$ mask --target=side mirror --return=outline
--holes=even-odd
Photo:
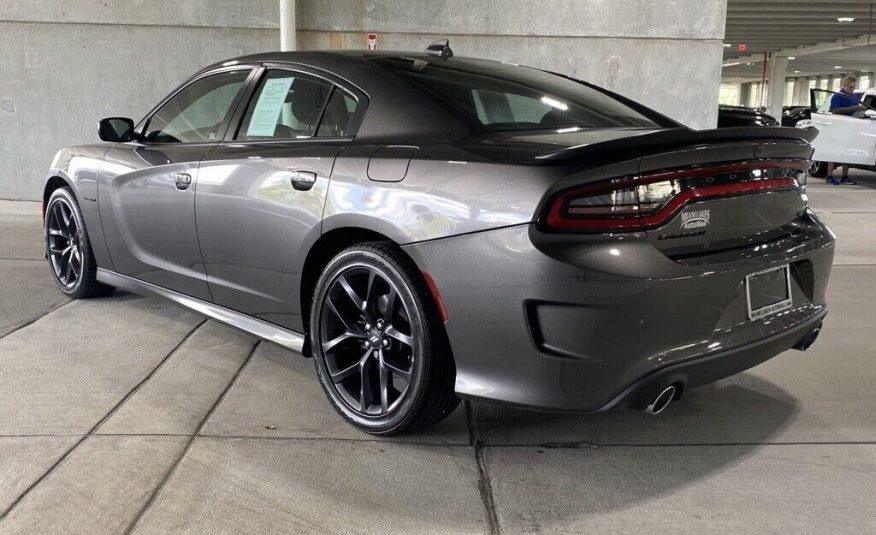
[[[130,118],[115,117],[100,119],[98,132],[100,140],[110,142],[126,142],[131,141],[134,137],[134,123]]]

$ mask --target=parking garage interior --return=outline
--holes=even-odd
[[[759,109],[779,119],[792,108],[810,106],[810,89],[839,90],[843,78],[855,76],[860,91],[876,87],[876,5],[868,1],[780,0],[676,0],[491,1],[306,0],[44,1],[5,0],[0,7],[0,224],[0,533],[876,533],[876,299],[876,164],[851,168],[856,185],[830,185],[810,176],[805,189],[810,207],[838,236],[827,299],[830,311],[817,342],[807,352],[789,351],[752,369],[693,390],[657,416],[629,409],[596,414],[545,413],[466,400],[440,425],[409,436],[378,439],[347,426],[325,400],[309,359],[166,301],[119,291],[107,297],[71,301],[58,292],[47,265],[41,201],[46,172],[60,147],[97,141],[96,121],[107,116],[140,117],[189,75],[208,64],[244,54],[277,50],[363,49],[419,51],[438,39],[448,38],[456,54],[505,61],[569,74],[638,101],[697,131],[716,128],[721,105]]]

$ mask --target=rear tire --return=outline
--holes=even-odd
[[[44,224],[44,234],[46,245],[46,254],[53,278],[61,291],[72,299],[86,298],[106,295],[112,292],[114,288],[98,282],[96,278],[97,266],[93,255],[84,221],[77,201],[70,188],[62,187],[52,193],[47,203]]]
[[[814,178],[827,178],[827,162],[812,161],[808,170],[810,176]]]
[[[434,303],[421,273],[407,256],[396,246],[382,242],[370,242],[345,249],[331,260],[317,282],[311,313],[309,334],[316,368],[322,388],[338,413],[355,427],[369,434],[385,436],[408,432],[437,423],[451,413],[459,402],[454,391],[455,370],[448,340]]]

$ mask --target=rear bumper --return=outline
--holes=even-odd
[[[643,377],[629,386],[599,410],[605,411],[617,408],[642,405],[653,398],[653,394],[670,385],[681,384],[687,389],[707,384],[736,374],[756,366],[793,347],[813,330],[820,325],[828,310],[823,310],[814,316],[785,331],[761,340],[739,347],[668,366],[655,371]]]
[[[643,387],[677,374],[690,387],[710,382],[754,366],[786,350],[806,335],[827,313],[824,295],[834,252],[834,235],[813,215],[808,230],[793,240],[775,243],[766,249],[721,253],[709,258],[672,261],[644,239],[590,236],[544,237],[528,224],[404,246],[413,259],[434,278],[450,316],[446,326],[457,368],[456,390],[459,395],[549,410],[589,412],[630,404]],[[784,263],[792,264],[794,308],[759,321],[747,320],[743,282],[746,274]]]

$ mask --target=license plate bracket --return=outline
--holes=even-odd
[[[792,307],[792,300],[790,280],[790,269],[788,263],[746,275],[745,282],[748,320],[754,321],[786,310]]]

